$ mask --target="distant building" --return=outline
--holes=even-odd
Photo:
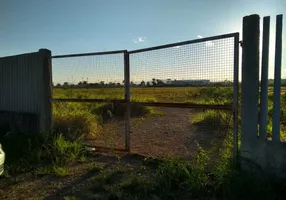
[[[165,84],[170,85],[206,85],[210,83],[210,80],[167,80],[165,83]]]

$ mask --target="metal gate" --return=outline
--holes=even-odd
[[[151,116],[154,122],[165,114],[156,108],[161,107],[179,109],[190,109],[195,112],[200,111],[204,112],[208,110],[228,112],[232,115],[232,126],[234,150],[234,155],[235,159],[237,155],[238,100],[238,76],[239,32],[229,34],[187,41],[165,45],[131,51],[119,51],[53,56],[53,68],[54,84],[55,90],[65,90],[65,95],[57,94],[52,98],[53,104],[64,103],[75,103],[88,104],[87,107],[92,108],[89,104],[100,104],[104,103],[111,107],[106,110],[115,117],[113,129],[119,131],[122,135],[114,140],[115,145],[108,147],[117,150],[133,151],[133,146],[131,145],[133,141],[132,135],[136,135],[136,130],[143,130],[140,124],[144,123]],[[86,81],[80,79],[78,74],[88,69],[78,64],[85,61],[77,62],[81,58],[91,59],[88,65],[92,67]],[[76,79],[73,85],[67,81],[59,83],[55,83],[55,79],[60,80],[60,73],[64,74],[62,79],[67,79],[65,75],[70,73],[76,71],[71,79]],[[68,60],[67,63],[72,66],[66,66],[60,61],[64,59]],[[89,144],[104,149],[106,145]],[[94,77],[102,77],[103,81]],[[227,92],[228,100],[224,100]],[[101,75],[95,74],[100,72],[104,71]],[[199,97],[202,93],[205,99]],[[170,116],[177,113],[172,111]],[[158,120],[159,125],[164,122]],[[164,140],[164,138],[157,138],[157,140]],[[231,90],[231,99],[228,97]],[[149,127],[147,122],[144,127]],[[114,95],[105,95],[110,93]],[[55,72],[57,68],[59,72]],[[91,94],[90,96],[83,94]],[[119,120],[118,116],[122,116]],[[83,90],[88,91],[84,93]]]

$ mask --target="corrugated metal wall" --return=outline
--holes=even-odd
[[[13,113],[24,113],[35,114],[39,116],[40,126],[44,126],[44,122],[42,120],[43,116],[47,116],[48,114],[43,112],[47,112],[46,105],[49,100],[46,94],[47,88],[47,83],[45,83],[46,78],[43,76],[50,76],[47,74],[45,74],[45,67],[44,56],[43,52],[37,52],[0,58],[0,111],[8,112]],[[39,128],[40,130],[44,130],[46,128]]]

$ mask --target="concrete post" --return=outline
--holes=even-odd
[[[251,158],[251,148],[255,143],[257,139],[258,131],[258,127],[257,123],[258,119],[258,111],[259,77],[259,22],[260,20],[259,15],[255,15],[245,16],[243,19],[243,31],[242,70],[242,97],[241,122],[241,157]]]
[[[43,83],[42,94],[43,99],[42,100],[42,110],[40,118],[40,131],[44,133],[51,131],[52,127],[52,107],[51,103],[52,93],[52,77],[51,58],[51,51],[47,49],[40,49],[39,52],[41,55],[42,63],[42,79]]]
[[[274,89],[273,113],[272,126],[272,138],[273,142],[278,143],[280,142],[280,102],[281,96],[280,91],[281,93],[281,72],[282,52],[282,31],[283,19],[282,15],[277,15],[276,18],[276,33],[275,54],[275,60]]]
[[[263,37],[262,56],[262,60],[261,79],[261,83],[260,104],[260,127],[259,131],[260,131],[259,135],[260,139],[264,140],[266,139],[268,119],[268,73],[269,53],[269,37],[270,21],[270,17],[268,16],[269,17],[264,17],[263,22]]]

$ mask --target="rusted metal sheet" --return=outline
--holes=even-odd
[[[36,97],[42,93],[41,83],[40,85],[41,77],[37,74],[41,74],[41,62],[38,53],[31,53],[29,54],[25,54],[0,58],[0,110],[4,111],[19,112],[39,113],[41,108],[40,103]]]
[[[37,131],[45,131],[49,129],[45,124],[46,119],[51,115],[51,108],[46,104],[50,104],[49,98],[51,97],[46,94],[50,86],[48,82],[52,80],[45,78],[45,76],[50,76],[49,72],[43,69],[48,68],[48,64],[44,58],[49,56],[46,51],[41,50],[38,52],[36,52],[0,58],[0,111],[9,113],[13,113],[13,117],[17,112],[20,117],[24,113],[34,114],[40,118],[38,124],[35,124],[35,127],[40,127]],[[25,123],[21,117],[18,119],[24,123]],[[10,121],[12,122],[12,118]]]

